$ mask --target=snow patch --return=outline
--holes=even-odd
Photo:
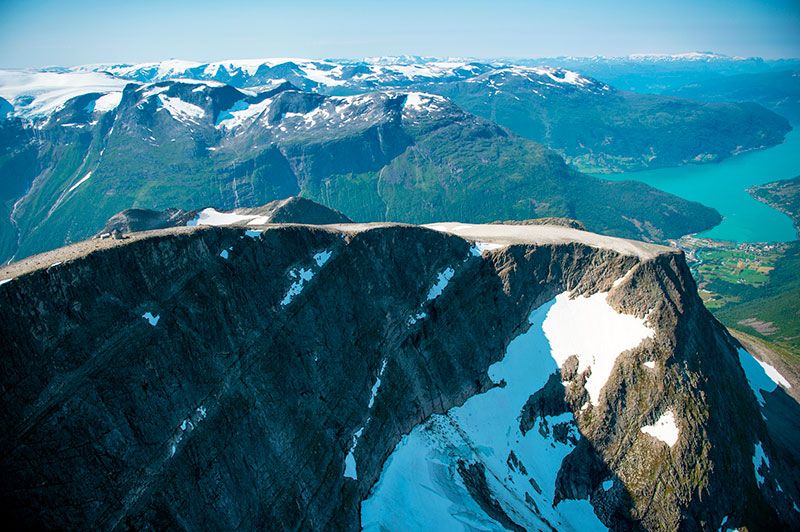
[[[187,226],[199,226],[203,225],[216,226],[225,226],[240,222],[251,220],[254,216],[250,215],[241,215],[233,213],[221,212],[213,208],[206,208],[199,212],[197,216],[194,219],[187,222]]]
[[[357,474],[356,463],[354,453],[360,437],[364,429],[362,426],[352,437],[352,443],[345,460],[345,469],[344,476],[353,479],[357,479]]]
[[[679,429],[676,423],[673,411],[669,410],[661,415],[659,419],[652,425],[645,426],[641,428],[641,432],[648,434],[653,437],[666,443],[668,446],[673,447],[678,440],[679,434]]]
[[[790,383],[771,365],[756,358],[744,349],[739,348],[738,352],[740,364],[746,376],[748,383],[761,406],[764,406],[765,402],[763,392],[772,392],[780,385],[790,389]]]
[[[160,315],[153,315],[150,311],[143,313],[142,318],[146,319],[151,326],[155,327],[160,319]]]
[[[95,100],[93,108],[93,112],[107,112],[116,109],[120,103],[122,98],[122,92],[113,92],[104,95]]]
[[[656,364],[655,361],[646,361],[648,362],[644,362],[643,365],[644,366],[649,369],[655,369]]]
[[[230,108],[220,113],[217,118],[216,127],[227,130],[231,130],[239,127],[261,115],[264,111],[268,109],[273,99],[267,98],[257,103],[250,103],[245,100],[241,100],[237,102]]]
[[[314,254],[313,258],[316,263],[318,267],[322,267],[330,258],[333,251],[327,250]]]
[[[573,442],[581,437],[570,413],[544,418],[538,426],[522,434],[519,428],[520,411],[532,393],[542,388],[559,366],[542,326],[553,308],[569,303],[557,298],[530,313],[528,330],[511,341],[502,360],[489,367],[489,376],[494,383],[505,383],[473,397],[442,415],[436,414],[404,436],[384,464],[379,480],[361,506],[362,528],[367,531],[393,529],[400,522],[409,530],[500,530],[499,524],[486,514],[470,495],[458,471],[458,463],[481,464],[485,469],[487,483],[493,497],[512,520],[529,531],[548,528],[544,519],[556,529],[605,530],[587,500],[563,501],[554,507],[555,481],[563,460],[574,448]],[[548,427],[565,424],[571,437],[557,441]],[[601,344],[613,339],[614,331],[600,330],[592,341]],[[537,515],[526,502],[526,498],[533,499],[541,514]],[[513,466],[509,457],[512,451],[522,467]],[[532,487],[531,480],[538,486],[538,490]]]
[[[485,251],[490,251],[507,247],[507,244],[503,244],[491,242],[475,242],[474,247],[478,250],[481,255]]]
[[[194,430],[201,421],[207,417],[207,411],[206,406],[202,405],[197,408],[187,417],[181,423],[170,441],[170,456],[174,456],[178,446],[186,434]]]
[[[301,293],[306,283],[312,279],[314,274],[312,270],[303,268],[299,268],[290,270],[288,276],[293,279],[297,279],[292,284],[282,300],[280,305],[284,306],[288,305],[295,297]]]
[[[437,281],[430,289],[426,298],[429,301],[434,299],[440,296],[454,275],[454,271],[452,267],[448,267],[437,275]]]
[[[755,444],[754,450],[753,463],[755,476],[759,487],[763,485],[765,478],[759,471],[762,467],[769,469],[770,465],[769,460],[764,451],[762,443],[760,441]]]
[[[570,293],[566,292],[556,296],[556,304],[551,309],[543,326],[544,332],[551,345],[553,356],[560,368],[570,356],[577,355],[579,363],[578,372],[582,373],[589,368],[592,372],[584,384],[593,405],[599,404],[601,391],[611,374],[617,358],[622,352],[636,347],[645,339],[654,335],[654,330],[647,326],[644,319],[616,312],[607,302],[607,293],[598,293],[588,297],[581,296],[571,299]],[[596,338],[604,338],[604,342],[598,342]]]
[[[70,187],[67,191],[67,193],[69,193],[76,189],[79,186],[90,178],[92,173],[90,170],[86,175]]]
[[[176,97],[170,97],[159,93],[158,98],[161,106],[169,112],[172,117],[178,121],[185,123],[187,122],[198,123],[198,120],[205,116],[205,111],[200,107],[182,100]]]
[[[0,286],[1,286],[12,281],[15,278],[9,278],[1,280],[0,281]]]
[[[381,385],[381,379],[386,368],[387,363],[387,359],[383,359],[376,381],[373,386],[371,390],[371,394],[370,399],[368,404],[368,408],[371,409],[373,406],[376,397]]]
[[[425,318],[428,315],[424,312],[419,312],[414,315],[410,317],[409,317],[407,321],[408,325],[412,325],[416,323],[420,320]]]

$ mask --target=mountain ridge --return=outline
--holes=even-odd
[[[28,134],[39,158],[31,168],[37,174],[20,190],[8,193],[14,204],[4,256],[17,258],[94,234],[116,213],[128,208],[191,210],[205,204],[225,211],[298,195],[336,209],[356,221],[428,222],[453,219],[476,222],[558,216],[581,219],[590,229],[655,240],[701,230],[720,221],[717,212],[637,183],[604,182],[571,169],[556,153],[464,111],[442,96],[420,93],[380,92],[351,96],[330,96],[300,91],[290,84],[280,84],[258,93],[205,82],[166,81],[147,85],[128,84],[115,108],[98,110],[99,94],[94,93],[75,99],[34,130],[8,120],[9,136]]]
[[[465,478],[467,469],[484,464],[485,480],[470,470],[474,490],[497,502],[492,523],[504,515],[514,524],[567,527],[576,504],[592,513],[607,526],[715,528],[726,522],[730,526],[780,525],[796,522],[787,491],[794,496],[798,489],[781,443],[771,439],[759,412],[758,396],[768,408],[783,390],[754,382],[737,358],[737,345],[702,306],[680,251],[553,226],[460,225],[442,227],[471,239],[408,225],[181,227],[94,242],[72,259],[45,266],[41,256],[2,269],[21,269],[17,277],[0,285],[0,330],[8,340],[2,347],[12,371],[4,376],[0,469],[17,471],[18,485],[28,486],[24,500],[3,488],[14,503],[2,509],[11,522],[30,525],[167,527],[187,522],[201,527],[239,526],[247,528],[264,521],[286,529],[291,522],[312,529],[357,529],[365,511],[387,493],[379,487],[392,453],[402,451],[402,436],[440,416],[456,416],[452,409],[505,388],[492,377],[491,365],[507,359],[512,339],[539,331],[528,316],[560,305],[587,305],[592,300],[627,320],[642,320],[654,332],[619,356],[598,396],[590,385],[604,370],[565,362],[559,376],[567,410],[530,411],[534,429],[517,436],[532,445],[558,449],[565,458],[547,470],[515,446],[517,461],[485,453],[459,455],[464,467],[452,462],[443,473],[442,483]],[[675,441],[643,430],[674,411]],[[94,432],[104,435],[53,464],[51,455]],[[533,503],[519,505],[506,491],[526,493]],[[483,510],[462,499],[465,511],[477,516]],[[521,479],[497,485],[490,474]],[[525,384],[525,393],[536,396],[538,383]],[[479,436],[460,425],[471,442]]]

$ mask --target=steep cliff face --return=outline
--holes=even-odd
[[[0,269],[0,351],[4,366],[0,404],[0,471],[6,480],[0,488],[4,517],[12,523],[53,528],[350,529],[380,525],[372,510],[392,499],[392,465],[414,435],[425,431],[435,442],[464,442],[437,471],[437,487],[468,493],[459,503],[489,528],[575,528],[575,514],[613,528],[705,528],[799,524],[790,499],[797,500],[796,477],[769,435],[739,362],[736,344],[702,306],[681,254],[667,249],[561,227],[441,224],[429,228],[386,224],[345,224],[337,226],[183,227],[137,234],[119,242],[91,240]],[[501,466],[479,442],[463,412],[485,414],[476,401],[511,393],[524,400],[517,410],[497,410],[513,420]],[[561,343],[566,335],[604,342],[604,332],[579,309],[599,304],[603,318],[636,326],[642,337],[607,360]],[[514,440],[518,439],[564,456],[549,471]],[[547,370],[496,371],[542,356]],[[541,331],[548,340],[531,351],[519,342]],[[669,412],[678,433],[673,443],[661,429]],[[550,330],[562,310],[570,330]],[[431,423],[456,427],[440,437]]]

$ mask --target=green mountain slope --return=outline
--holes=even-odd
[[[393,220],[419,223],[446,219],[475,222],[555,216],[581,219],[590,230],[639,239],[658,240],[708,228],[720,220],[716,211],[634,182],[610,183],[579,173],[554,152],[466,112],[441,96],[395,93],[372,93],[349,97],[329,97],[300,91],[287,84],[256,95],[225,86],[182,82],[165,82],[152,85],[128,85],[116,110],[98,113],[91,104],[98,94],[78,97],[40,126],[37,164],[42,168],[18,204],[15,216],[19,243],[16,259],[94,235],[111,215],[129,208],[190,210],[205,205],[227,210],[253,206],[299,194],[334,208],[357,221]]]

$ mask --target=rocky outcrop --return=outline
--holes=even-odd
[[[98,232],[97,236],[108,236],[115,232],[125,233],[154,230],[185,225],[196,217],[196,211],[187,211],[172,208],[162,211],[134,208],[124,210],[111,217],[103,228]]]
[[[680,252],[555,226],[435,226],[437,230],[390,224],[340,226],[185,227],[135,234],[123,241],[91,241],[0,269],[0,354],[4,362],[0,399],[0,496],[4,520],[20,526],[53,528],[358,529],[361,504],[381,475],[382,466],[403,436],[435,413],[443,413],[496,386],[486,370],[502,358],[511,341],[529,328],[528,314],[566,290],[574,297],[605,292],[616,311],[645,318],[655,335],[620,355],[597,403],[587,406],[576,364],[562,366],[563,398],[555,385],[530,392],[527,423],[565,408],[575,414],[574,428],[550,426],[556,437],[577,442],[561,467],[556,486],[560,499],[589,498],[598,517],[610,528],[715,529],[726,519],[729,526],[798,526],[790,501],[798,496],[797,477],[774,449],[736,356],[736,343],[703,307]],[[464,463],[458,472],[498,526],[518,527],[480,464]],[[641,432],[668,408],[674,409],[681,435],[672,447]],[[541,491],[530,463],[503,456],[509,467],[530,476],[530,489]],[[753,474],[755,445],[761,445],[772,464]],[[611,477],[612,489],[601,487]]]
[[[351,223],[352,220],[340,212],[334,209],[304,198],[295,196],[282,200],[277,200],[260,207],[248,209],[240,209],[236,211],[242,214],[255,214],[261,216],[265,216],[268,223],[295,223],[320,225],[344,223]]]
[[[251,220],[258,219],[260,224],[271,223],[294,223],[320,225],[342,223],[349,223],[353,221],[337,211],[301,197],[291,197],[283,200],[277,200],[255,208],[243,208],[228,212],[223,211],[223,214],[237,214],[244,218],[249,215]],[[199,210],[188,211],[172,208],[161,211],[137,208],[124,210],[110,218],[104,227],[97,233],[97,237],[107,237],[115,233],[127,233],[162,229],[173,227],[192,225],[197,222]]]

